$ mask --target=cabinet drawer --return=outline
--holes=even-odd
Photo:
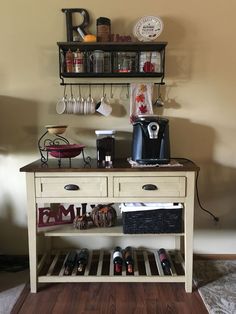
[[[114,177],[114,196],[117,197],[185,197],[185,187],[186,177],[144,177]]]
[[[107,197],[107,177],[65,177],[61,178],[61,177],[48,178],[36,178],[36,196],[39,197]]]

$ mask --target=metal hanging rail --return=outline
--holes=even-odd
[[[101,82],[95,83],[79,83],[75,82],[73,83],[61,82],[60,85],[63,86],[72,86],[70,85],[75,86],[128,86],[132,83],[123,83],[119,82],[111,83],[99,83]],[[165,85],[165,82],[155,82],[152,84],[157,85]]]

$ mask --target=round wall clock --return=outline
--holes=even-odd
[[[163,26],[164,26],[163,22],[160,17],[150,16],[143,16],[135,25],[133,31],[134,36],[140,41],[152,41],[156,39],[159,36],[163,30]]]

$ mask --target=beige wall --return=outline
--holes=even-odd
[[[55,111],[56,102],[62,96],[63,90],[59,84],[57,47],[56,41],[66,41],[65,18],[61,11],[63,7],[82,7],[89,11],[91,19],[90,31],[95,32],[95,21],[100,15],[112,18],[112,32],[130,34],[135,21],[143,15],[160,15],[166,25],[159,41],[168,41],[166,67],[166,85],[162,90],[166,103],[163,110],[154,110],[159,114],[170,117],[170,124],[172,156],[191,158],[201,165],[199,187],[202,203],[221,219],[217,226],[209,215],[203,213],[196,205],[194,249],[197,253],[235,253],[236,227],[236,213],[235,209],[236,199],[236,153],[235,130],[236,103],[235,82],[236,64],[235,60],[236,50],[234,31],[236,27],[235,13],[236,7],[235,1],[212,0],[206,1],[181,0],[177,1],[161,0],[157,2],[152,0],[140,1],[70,1],[22,0],[1,2],[0,23],[1,44],[0,63],[0,177],[1,182],[0,197],[0,253],[18,253],[27,252],[26,208],[25,181],[24,174],[19,172],[20,167],[38,158],[37,140],[44,130],[45,124],[69,124],[67,136],[74,141],[84,143],[88,146],[87,153],[94,157],[95,136],[93,130],[101,128],[114,128],[118,130],[120,156],[129,156],[131,127],[128,116],[129,107],[125,89],[115,88],[112,101],[114,115],[108,118],[97,116],[87,116],[57,115]],[[101,90],[95,88],[92,95],[96,98],[101,95]],[[125,139],[129,146],[124,145]]]

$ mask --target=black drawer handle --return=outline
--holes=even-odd
[[[69,191],[79,190],[79,186],[74,184],[68,184],[64,186],[64,190],[65,189]]]
[[[146,184],[142,186],[142,189],[145,190],[158,190],[158,187],[156,185],[152,184]]]

